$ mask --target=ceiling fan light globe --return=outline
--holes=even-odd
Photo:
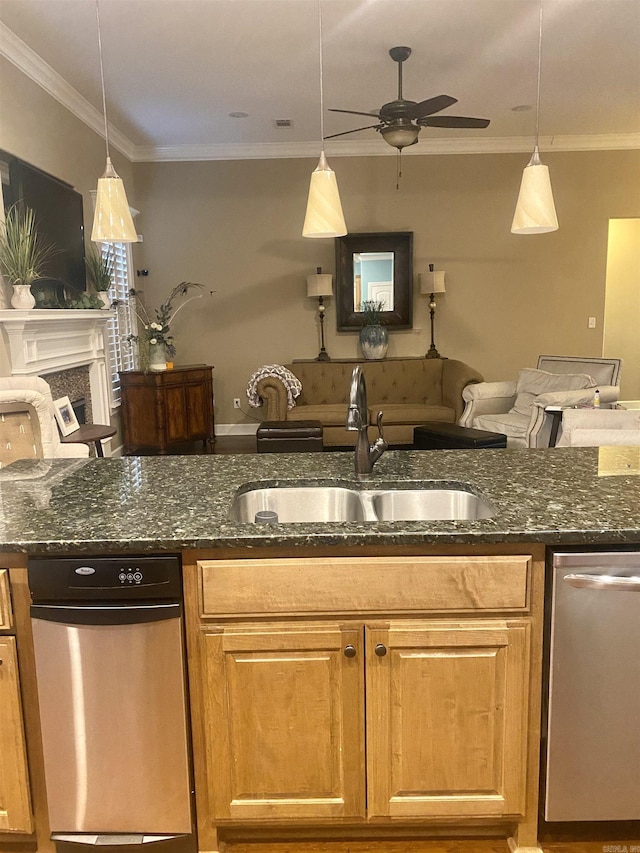
[[[391,146],[400,150],[416,143],[420,132],[420,128],[410,122],[397,122],[393,124],[382,128],[381,127],[380,132],[386,142]]]

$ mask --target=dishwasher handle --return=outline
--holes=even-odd
[[[611,575],[575,573],[564,575],[563,581],[576,588],[582,588],[615,591],[636,591],[640,592],[640,576],[632,576],[628,577]]]
[[[32,604],[30,610],[31,618],[52,622],[76,625],[115,625],[136,624],[162,621],[180,617],[182,609],[180,602],[127,605],[104,604],[80,605],[72,604]]]

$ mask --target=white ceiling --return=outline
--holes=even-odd
[[[318,0],[99,0],[109,117],[115,129],[113,144],[134,160],[317,155],[320,137]],[[535,128],[535,110],[513,111],[514,106],[536,104],[539,0],[322,0],[325,125],[326,135],[372,123],[367,118],[329,113],[327,107],[371,111],[397,96],[397,67],[387,54],[393,45],[409,45],[414,52],[404,66],[404,96],[417,102],[440,93],[459,99],[446,113],[491,118],[487,130],[423,129],[413,152],[529,150]],[[560,149],[640,147],[640,0],[544,0],[544,23],[540,134],[544,145]],[[101,111],[95,0],[0,0],[0,52],[98,129]],[[326,142],[327,154],[395,154],[373,129]],[[293,128],[277,129],[275,119],[292,119]],[[249,113],[247,118],[229,118],[233,111]]]

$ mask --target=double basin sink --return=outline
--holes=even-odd
[[[376,522],[393,521],[464,520],[488,519],[494,515],[493,506],[465,485],[429,483],[422,487],[383,487],[372,489],[359,489],[336,485],[300,485],[247,488],[234,498],[229,516],[232,521],[249,523],[267,521],[282,523]]]

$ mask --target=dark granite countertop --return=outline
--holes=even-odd
[[[268,525],[242,524],[227,519],[232,498],[243,484],[284,485],[318,479],[358,487],[351,453],[181,456],[18,462],[0,471],[0,547],[5,551],[54,554],[167,551],[195,548],[287,546],[395,545],[538,542],[552,544],[636,544],[640,542],[640,448],[558,448],[539,450],[389,451],[378,461],[373,475],[360,485],[367,488],[397,484],[464,483],[496,508],[493,518],[471,521],[307,523]]]

